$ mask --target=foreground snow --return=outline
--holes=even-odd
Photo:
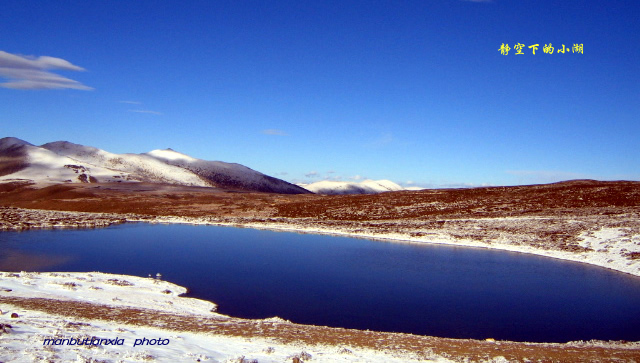
[[[25,310],[5,303],[2,297],[23,298],[45,298],[70,301],[75,303],[88,302],[116,307],[133,307],[174,314],[206,316],[223,320],[231,318],[213,312],[215,304],[201,300],[177,297],[187,289],[168,282],[150,278],[99,273],[18,273],[0,272],[0,327],[5,327],[6,333],[0,328],[0,361],[9,362],[57,361],[104,362],[156,361],[161,362],[252,362],[284,362],[299,358],[321,362],[407,362],[416,360],[410,356],[361,348],[325,345],[309,346],[298,344],[285,344],[269,338],[247,338],[218,334],[214,331],[202,333],[129,325],[119,322],[107,322],[103,320],[89,320],[50,314],[35,310]],[[269,323],[288,323],[277,318],[263,320]],[[433,362],[448,362],[448,360],[434,355]],[[81,340],[86,344],[79,345],[70,339]]]

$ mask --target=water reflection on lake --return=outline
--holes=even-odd
[[[258,318],[277,316],[299,323],[461,338],[494,338],[520,341],[619,340],[640,340],[640,278],[593,266],[516,253],[445,246],[393,243],[348,238],[207,226],[131,224],[93,230],[54,230],[0,233],[0,270],[73,271],[97,271],[145,276],[161,272],[165,279],[190,288],[190,296],[215,301],[219,306],[219,312],[237,317]]]

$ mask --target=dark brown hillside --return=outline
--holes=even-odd
[[[38,189],[23,183],[0,183],[0,205],[28,208],[79,211],[129,213],[188,216],[308,218],[325,221],[434,220],[446,218],[477,218],[523,216],[602,215],[623,213],[640,208],[640,182],[624,181],[601,182],[597,181],[571,181],[542,185],[456,189],[439,189],[391,192],[372,195],[290,195],[244,192],[240,190],[223,190],[209,188],[140,183],[76,184],[55,185]]]
[[[1,141],[6,139],[0,139],[0,176],[8,175],[19,171],[27,167],[25,146],[18,144],[6,144]]]
[[[212,223],[258,223],[289,228],[311,228],[329,231],[338,230],[348,233],[375,235],[393,234],[429,240],[430,236],[457,241],[473,241],[490,244],[494,241],[508,241],[514,245],[525,245],[537,248],[576,252],[584,252],[590,250],[580,245],[581,236],[606,228],[621,228],[622,238],[629,239],[640,232],[640,182],[620,181],[605,182],[593,181],[570,181],[543,185],[389,192],[375,195],[290,195],[248,192],[197,187],[138,183],[76,184],[56,185],[38,189],[23,183],[0,184],[0,206],[63,211],[131,213],[150,218],[178,216],[203,219]],[[626,258],[634,259],[638,251],[622,252]]]

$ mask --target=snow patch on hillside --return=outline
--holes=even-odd
[[[629,267],[635,266],[640,273],[640,259],[636,258],[630,260],[623,258],[627,256],[640,255],[640,234],[634,233],[632,230],[624,228],[602,228],[598,230],[589,232],[583,232],[579,237],[579,245],[590,250],[591,260],[596,260],[602,265],[613,262],[624,263]]]
[[[25,161],[29,166],[17,172],[0,177],[0,181],[25,180],[32,180],[39,184],[44,184],[74,182],[89,182],[93,181],[110,182],[127,178],[127,173],[123,173],[95,165],[81,162],[75,159],[62,155],[41,147],[34,146],[26,142],[22,144],[10,141],[5,143],[21,147],[25,155]]]
[[[185,160],[191,162],[199,160],[183,153],[177,152],[170,148],[166,149],[161,149],[153,150],[145,154],[153,157],[157,159],[165,160],[169,161],[180,160]]]
[[[116,154],[92,147],[62,141],[42,145],[42,148],[52,151],[59,155],[63,155],[78,161],[89,164],[116,171],[123,172],[131,176],[128,180],[164,183],[192,186],[210,186],[207,182],[190,172],[181,168],[170,165],[157,159],[144,154]]]

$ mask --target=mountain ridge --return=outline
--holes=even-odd
[[[116,154],[97,148],[65,141],[55,141],[36,146],[26,141],[13,137],[0,138],[0,182],[13,181],[32,181],[37,184],[80,183],[98,182],[102,183],[121,182],[142,182],[204,187],[287,194],[298,194],[311,193],[305,189],[282,180],[264,174],[240,164],[202,160],[168,149],[139,154]]]

